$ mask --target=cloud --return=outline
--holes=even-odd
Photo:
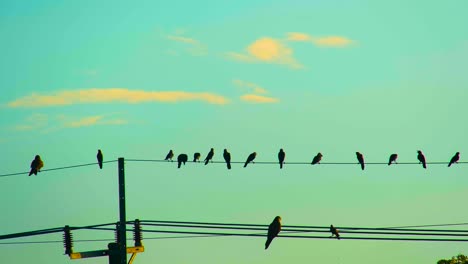
[[[246,94],[244,95],[240,96],[241,100],[252,103],[275,103],[279,102],[279,99],[271,97],[264,96],[253,94]]]
[[[181,36],[168,35],[167,38],[174,41],[186,43],[194,45],[198,45],[199,43],[199,41],[195,39]]]
[[[226,57],[230,59],[248,63],[258,62],[278,64],[284,65],[294,69],[299,69],[304,67],[293,57],[293,50],[287,46],[279,40],[271,38],[265,37],[257,40],[251,44],[246,48],[246,53],[230,52],[226,53]]]
[[[299,42],[309,42],[314,44],[318,46],[333,47],[344,47],[354,43],[354,41],[345,37],[339,36],[316,37],[314,37],[305,33],[297,32],[291,32],[287,34],[287,36],[286,41]]]
[[[242,88],[246,88],[250,91],[257,94],[267,94],[268,92],[267,90],[260,86],[256,84],[244,81],[237,79],[236,79],[232,81],[237,87]]]
[[[13,129],[17,131],[29,131],[39,129],[44,127],[47,126],[48,122],[48,116],[44,114],[36,113],[28,117],[27,117],[25,121],[20,124],[16,125]]]
[[[178,42],[186,44],[189,44],[190,46],[187,50],[191,55],[196,56],[203,56],[207,54],[207,47],[200,42],[200,41],[193,38],[183,36],[179,35],[168,35],[167,38],[168,39],[172,41]]]
[[[60,91],[49,94],[32,93],[32,94],[7,103],[7,106],[12,108],[27,107],[39,107],[60,106],[78,104],[88,104],[109,103],[116,102],[137,104],[135,103],[156,102],[160,102],[173,103],[187,101],[200,101],[212,104],[217,104],[221,105],[229,103],[228,98],[216,94],[204,92],[199,93],[179,91],[155,91],[133,90],[122,88],[110,88],[108,89],[96,88],[91,89],[71,90]]]
[[[62,116],[59,117],[62,126],[68,128],[74,128],[91,126],[98,125],[123,125],[128,123],[129,122],[123,119],[108,119],[103,115],[97,115],[95,116],[91,116],[79,118],[79,119]]]

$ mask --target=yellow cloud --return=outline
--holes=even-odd
[[[195,39],[181,36],[168,35],[167,38],[174,41],[186,43],[196,45],[200,44],[199,43],[199,41]]]
[[[334,47],[344,47],[349,45],[353,43],[354,41],[345,37],[339,36],[316,37],[314,37],[305,33],[295,32],[291,32],[287,34],[287,36],[286,41],[303,42],[309,42],[319,46]]]
[[[72,128],[97,125],[121,125],[129,123],[126,120],[120,119],[105,120],[103,115],[98,115],[96,116],[90,116],[81,118],[77,120],[74,120],[67,117],[64,117],[60,118],[63,126],[65,127]]]
[[[247,47],[246,52],[248,53],[238,53],[232,52],[226,53],[226,56],[231,59],[244,62],[260,62],[280,64],[285,65],[292,68],[298,69],[303,67],[293,56],[293,50],[285,45],[281,41],[271,38],[264,37],[257,40]]]
[[[222,96],[216,94],[204,92],[198,93],[179,91],[155,91],[133,90],[122,88],[111,88],[107,89],[95,88],[90,89],[61,91],[50,94],[41,94],[35,93],[18,99],[7,104],[11,108],[22,107],[36,107],[59,106],[77,104],[89,104],[118,102],[127,103],[160,102],[169,102],[174,103],[184,101],[203,101],[212,104],[225,104],[230,103],[228,99]]]
[[[205,45],[204,45],[199,41],[193,38],[186,37],[178,35],[169,35],[168,34],[167,39],[178,42],[189,44],[191,45],[191,48],[187,49],[188,52],[194,56],[203,56],[207,54],[207,49]]]
[[[253,93],[260,94],[266,94],[268,93],[267,90],[260,86],[256,84],[237,79],[232,82],[237,86],[241,88],[247,88],[253,92]]]
[[[240,99],[247,102],[256,103],[275,103],[279,102],[279,99],[275,98],[269,97],[253,94],[246,94],[242,96],[241,95]]]

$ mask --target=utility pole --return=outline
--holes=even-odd
[[[125,196],[125,175],[124,162],[124,158],[120,157],[122,158],[118,158],[118,166],[119,188],[119,216],[120,214],[119,223],[117,229],[117,240],[119,255],[119,262],[115,264],[127,264],[126,237],[126,219]],[[109,264],[114,264],[113,262]]]

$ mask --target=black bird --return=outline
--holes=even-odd
[[[388,166],[389,164],[390,166],[392,162],[397,163],[396,161],[398,157],[398,155],[396,154],[391,154],[389,158]]]
[[[185,165],[185,164],[188,160],[188,155],[186,154],[180,154],[180,156],[179,154],[177,158],[178,164],[178,168],[180,168],[182,163]]]
[[[274,238],[278,235],[281,230],[281,217],[277,215],[269,226],[268,231],[267,240],[265,244],[265,250],[268,249],[269,246]]]
[[[204,161],[205,161],[205,165],[207,165],[208,164],[211,159],[212,161],[212,159],[214,155],[214,150],[215,149],[211,148]]]
[[[226,150],[228,149],[224,149],[223,156],[226,163],[228,169],[231,169],[231,154]]]
[[[332,234],[331,238],[332,237],[335,236],[339,241],[340,237],[338,229],[336,229],[332,224],[330,227],[330,231]]]
[[[248,166],[247,165],[251,162],[253,163],[253,162],[256,157],[256,152],[254,152],[250,154],[247,159],[244,165],[244,168]]]
[[[170,150],[168,154],[166,156],[165,160],[172,161],[172,159],[174,155],[173,150]]]
[[[417,153],[418,151],[418,155],[417,157],[420,162],[420,164],[421,162],[424,169],[428,168],[426,166],[426,162],[425,157],[422,152],[423,151],[418,150]]]
[[[320,163],[320,162],[322,158],[322,154],[319,152],[313,159],[312,163],[310,164],[314,165]]]
[[[100,168],[101,170],[103,166],[103,155],[101,150],[99,149],[98,148],[97,158],[98,164]]]
[[[356,154],[358,161],[361,166],[361,169],[364,170],[365,168],[365,164],[363,155],[359,152],[356,152]]]
[[[278,154],[278,158],[280,166],[280,169],[282,169],[285,158],[285,153],[282,148],[281,148]]]
[[[460,153],[461,152],[456,152],[456,153],[451,159],[448,165],[449,168],[452,164],[457,163],[458,163],[460,156],[459,157]]]
[[[202,155],[198,152],[197,152],[195,153],[194,154],[194,158],[193,162],[197,162],[198,160],[198,163],[201,156]]]
[[[31,176],[32,174],[37,175],[37,174],[43,166],[44,165],[42,160],[41,159],[39,155],[36,155],[34,159],[31,163],[30,168],[31,166],[31,169],[28,176]]]

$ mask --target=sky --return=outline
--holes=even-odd
[[[367,162],[386,162],[391,153],[398,153],[398,162],[416,162],[417,150],[422,150],[428,162],[448,162],[456,152],[466,161],[468,125],[463,113],[468,113],[468,32],[465,1],[363,1],[357,0],[299,1],[245,0],[231,1],[90,1],[23,1],[3,0],[0,4],[0,146],[3,163],[0,174],[27,172],[34,155],[41,155],[45,169],[96,162],[97,149],[102,149],[104,160],[129,159],[163,159],[171,148],[176,155],[200,152],[203,159],[211,148],[215,149],[214,161],[222,161],[222,149],[228,149],[234,161],[244,161],[251,152],[257,152],[256,161],[276,161],[279,148],[286,151],[286,164],[281,171],[278,165],[250,164],[246,169],[237,163],[228,171],[224,164],[214,163],[206,165],[189,163],[177,170],[176,163],[125,162],[127,219],[269,224],[276,215],[281,216],[283,225],[353,226],[376,227],[457,223],[468,223],[468,212],[465,208],[468,182],[465,163],[452,166],[429,164],[425,171],[420,165],[368,165],[363,172],[358,165],[294,165],[287,162],[309,162],[320,151],[324,162],[357,162],[355,152],[360,150]],[[143,240],[146,251],[137,256],[135,263],[376,263],[435,263],[440,259],[467,252],[465,243],[450,243],[346,240],[343,233],[341,241],[276,238],[268,250],[264,250],[265,238],[237,237]],[[117,163],[109,162],[100,171],[97,165],[61,170],[40,172],[37,176],[17,175],[0,178],[0,235],[55,227],[91,225],[118,221]],[[68,260],[61,243],[0,245],[0,254],[4,263],[109,263],[107,258]],[[75,231],[74,239],[113,239],[112,232]],[[108,242],[76,242],[74,252],[105,249]],[[10,242],[62,240],[62,233],[2,241]],[[144,238],[163,237],[167,234],[145,234]]]

